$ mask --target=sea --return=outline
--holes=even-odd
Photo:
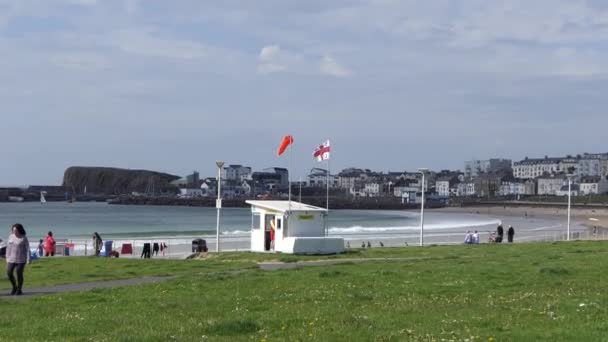
[[[31,242],[43,238],[51,230],[57,240],[82,241],[90,240],[93,233],[98,232],[104,240],[133,241],[136,245],[148,241],[168,241],[174,245],[178,244],[187,245],[195,238],[202,238],[214,244],[216,232],[216,209],[199,207],[113,205],[95,202],[51,202],[46,203],[28,202],[24,203],[0,203],[0,238],[6,238],[13,223],[23,223]],[[329,236],[342,237],[354,247],[366,243],[375,245],[398,246],[418,244],[420,235],[420,211],[378,210],[331,210],[328,217]],[[509,218],[510,222],[504,222],[505,218],[469,213],[443,213],[428,210],[425,214],[425,241],[430,244],[461,243],[467,230],[478,230],[483,239],[495,231],[497,225],[516,223],[519,232],[540,238],[558,234],[563,227],[561,223],[546,219],[526,218],[517,219]],[[248,248],[250,241],[251,210],[247,208],[223,208],[221,218],[221,238],[225,248],[236,250]]]

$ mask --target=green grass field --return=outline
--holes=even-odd
[[[256,262],[268,259],[292,261],[316,259],[244,253],[232,253],[205,260],[170,261],[80,258],[45,259],[33,264],[26,274],[27,286],[33,286],[158,275],[176,275],[177,279],[157,284],[36,297],[17,301],[0,299],[0,341],[53,340],[133,341],[137,340],[224,341],[467,341],[608,341],[608,242],[573,242],[573,243],[428,247],[424,248],[376,248],[369,250],[354,250],[338,258],[402,258],[398,260],[368,262],[267,272],[258,270]],[[6,280],[1,291],[8,289]]]

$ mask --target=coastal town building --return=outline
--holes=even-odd
[[[532,180],[503,180],[499,192],[500,196],[530,196],[536,194],[536,181]]]
[[[327,187],[328,178],[329,178],[329,184],[330,188],[335,188],[339,187],[338,177],[330,174],[328,177],[328,172],[326,169],[318,168],[313,168],[310,172],[307,177],[307,186],[312,187],[323,187],[323,188]]]
[[[524,160],[517,162],[513,162],[513,173],[514,177],[521,179],[533,179],[547,174],[551,175],[561,171],[560,163],[562,160],[562,158],[552,158],[546,157],[542,159],[531,159],[526,157]]]
[[[559,190],[556,191],[555,195],[563,197],[564,196],[568,196],[570,192],[571,196],[578,196],[581,194],[580,191],[580,185],[578,184],[572,184],[570,188],[566,185],[562,185]]]
[[[283,187],[287,188],[289,184],[289,172],[286,168],[276,167],[270,167],[272,168],[267,168],[262,170],[262,172],[272,174],[278,175],[280,178],[279,184],[282,188]]]
[[[222,169],[222,179],[229,181],[243,181],[252,179],[252,168],[250,167],[235,164],[233,165],[228,165]]]
[[[557,195],[558,191],[562,188],[565,182],[566,178],[562,175],[546,175],[537,178],[537,194],[542,196],[545,195]]]
[[[511,170],[512,165],[512,161],[508,159],[504,159],[492,158],[494,159],[482,160],[474,160],[466,161],[464,167],[464,178],[470,179],[478,176],[483,173],[494,173],[507,172]]]
[[[449,197],[458,194],[458,184],[460,183],[460,179],[456,176],[445,176],[437,178],[435,185],[435,190],[439,197]]]
[[[461,197],[470,197],[475,196],[476,193],[475,188],[475,183],[471,181],[466,181],[458,184],[457,185],[457,191],[456,196]]]
[[[608,192],[608,181],[606,177],[594,176],[586,176],[581,178],[580,183],[580,195],[590,195],[603,194]]]

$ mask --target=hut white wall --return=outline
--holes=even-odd
[[[265,252],[264,245],[265,240],[264,225],[265,219],[263,211],[257,210],[252,210],[252,216],[251,239],[251,251],[260,252]],[[255,221],[257,221],[257,226]]]
[[[294,212],[288,217],[287,233],[284,237],[325,237],[325,217],[324,213],[318,212]]]

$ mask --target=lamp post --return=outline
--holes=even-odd
[[[216,203],[217,213],[216,237],[216,252],[219,253],[220,251],[220,219],[222,203],[221,192],[221,171],[224,164],[224,162],[222,161],[216,161],[216,164],[218,168],[217,197]]]
[[[421,206],[421,210],[420,233],[420,246],[424,246],[424,216],[425,194],[425,174],[428,169],[426,168],[420,168],[419,171],[422,175],[422,184],[421,188],[422,192]]]
[[[568,201],[567,220],[567,241],[571,240],[570,239],[570,234],[571,214],[571,191],[572,181],[570,176],[568,176]]]

